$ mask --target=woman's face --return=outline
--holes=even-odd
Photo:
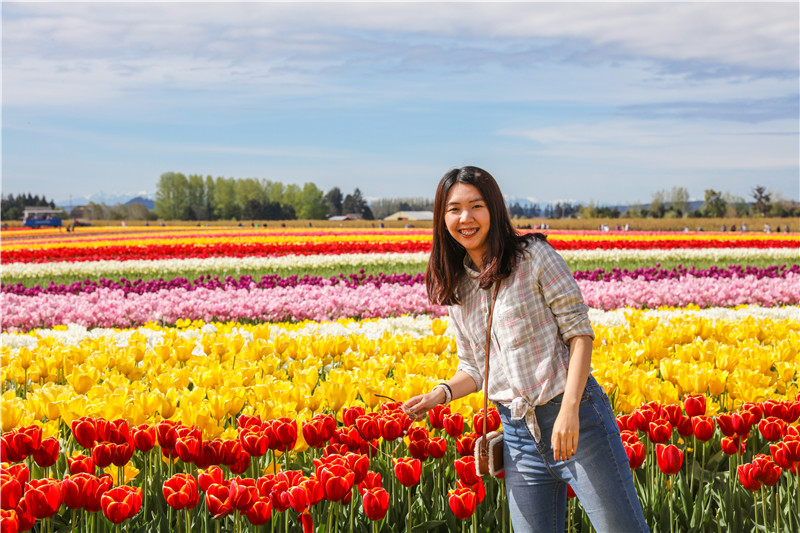
[[[490,215],[487,205],[478,189],[472,185],[460,183],[456,183],[449,191],[445,208],[445,223],[448,231],[453,238],[465,248],[475,266],[481,269],[484,255],[487,249],[487,239],[490,226]]]

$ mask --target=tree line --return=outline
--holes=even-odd
[[[161,175],[157,187],[155,208],[152,212],[140,203],[119,204],[114,206],[92,203],[82,209],[80,215],[64,213],[64,216],[105,220],[236,220],[289,220],[298,219],[319,220],[342,215],[356,215],[368,220],[381,219],[399,211],[433,211],[433,199],[424,197],[404,198],[382,198],[368,202],[357,187],[350,194],[343,194],[339,187],[334,187],[326,193],[310,182],[302,186],[254,178],[241,179],[195,175],[168,172]],[[747,217],[751,216],[800,217],[800,204],[783,198],[758,185],[751,190],[752,201],[721,191],[706,189],[703,203],[693,210],[687,188],[681,187],[655,191],[648,205],[636,204],[624,208],[565,202],[521,205],[518,201],[507,205],[512,218],[696,218]],[[28,193],[2,196],[2,220],[21,220],[25,207],[32,206],[55,208],[55,204],[44,197]]]
[[[55,210],[55,205],[53,201],[48,201],[45,196],[33,195],[28,193],[16,195],[10,194],[3,196],[0,202],[0,218],[5,221],[10,220],[21,220],[23,216],[25,207],[48,207]]]
[[[313,183],[307,182],[302,186],[255,178],[240,179],[194,175],[186,176],[182,173],[168,172],[161,175],[157,185],[155,204],[155,212],[158,217],[169,220],[265,220],[320,219],[343,214],[357,214],[366,219],[373,219],[372,214],[366,201],[358,188],[344,196],[337,186],[326,194]]]

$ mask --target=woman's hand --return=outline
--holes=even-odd
[[[421,420],[426,416],[427,412],[435,406],[443,403],[446,397],[445,392],[442,387],[435,387],[432,391],[426,394],[416,396],[408,400],[402,407],[403,410],[412,420],[417,421]]]
[[[573,408],[562,404],[560,411],[553,426],[551,441],[555,461],[566,460],[570,458],[577,450],[579,435],[579,429],[580,425],[578,407]]]

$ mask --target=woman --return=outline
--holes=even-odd
[[[573,488],[594,526],[600,532],[647,531],[616,421],[605,393],[590,374],[593,333],[582,296],[565,262],[540,234],[519,235],[513,227],[498,185],[489,173],[476,167],[466,167],[447,172],[438,185],[435,201],[433,244],[425,278],[430,301],[449,306],[450,322],[456,336],[459,364],[453,377],[428,393],[412,398],[402,406],[412,419],[421,420],[431,408],[483,389],[487,317],[494,283],[501,283],[493,314],[488,397],[496,404],[503,423],[505,480],[514,533],[565,530],[567,484]]]

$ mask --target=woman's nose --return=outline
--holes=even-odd
[[[463,221],[461,222],[472,220],[472,214],[470,209],[465,209],[461,212],[460,221]]]

